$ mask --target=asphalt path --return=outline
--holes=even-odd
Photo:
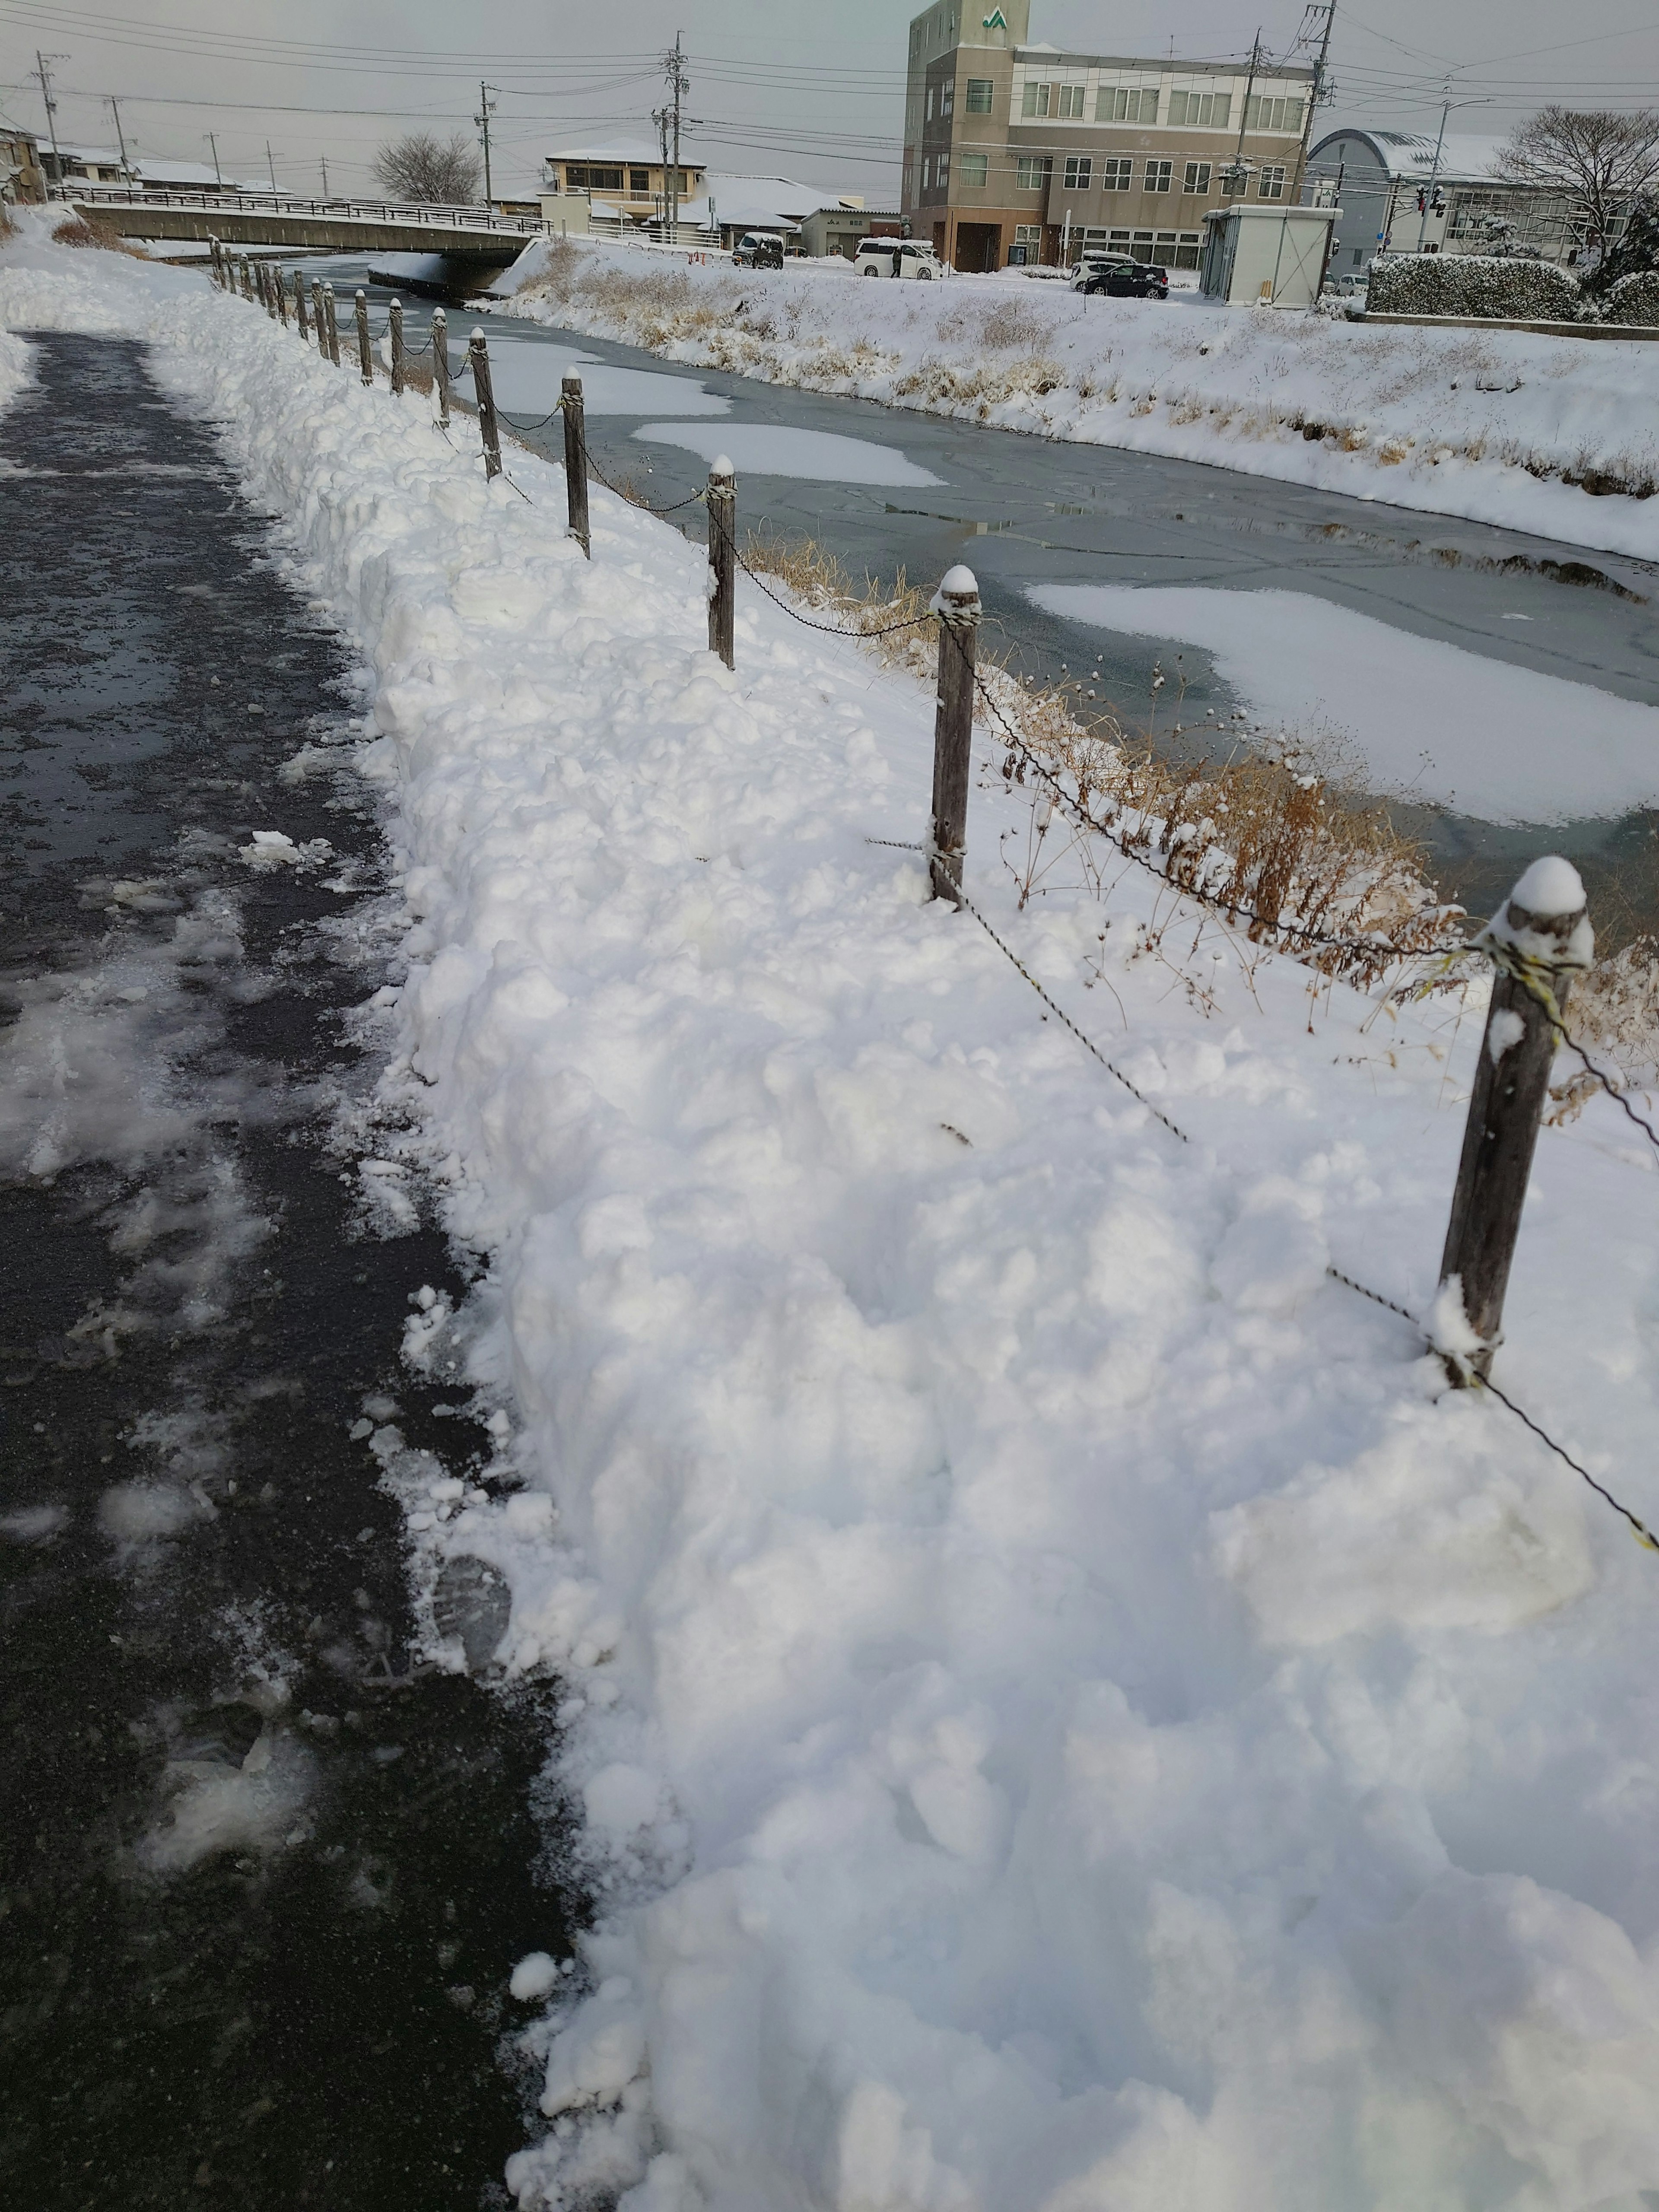
[[[399,1339],[421,1285],[466,1291],[441,1231],[413,1198],[386,1236],[353,1167],[377,1142],[372,1097],[385,1049],[356,1011],[393,974],[399,933],[375,803],[332,751],[356,733],[352,664],[219,459],[210,429],[174,411],[131,341],[41,333],[36,381],[0,419],[0,2199],[21,2208],[465,2212],[505,2202],[501,2163],[524,2140],[520,2081],[499,2063],[514,1960],[561,1938],[560,1897],[537,1874],[547,1836],[532,1797],[552,1735],[551,1684],[513,1693],[420,1662],[400,1516],[367,1437],[393,1426],[457,1476],[488,1483],[486,1438],[449,1389],[403,1369]],[[278,830],[315,862],[250,867],[255,835]]]

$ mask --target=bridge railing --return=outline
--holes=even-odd
[[[380,203],[362,200],[313,198],[281,193],[207,190],[166,190],[70,182],[49,187],[52,199],[99,206],[132,206],[305,216],[319,218],[404,223],[451,229],[489,230],[514,234],[538,234],[547,228],[540,216],[507,216],[486,208],[453,204]]]

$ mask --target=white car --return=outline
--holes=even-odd
[[[871,237],[861,241],[854,258],[854,268],[860,276],[896,277],[918,281],[933,281],[943,277],[947,271],[929,245],[913,240]]]

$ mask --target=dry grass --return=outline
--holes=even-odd
[[[1108,847],[1141,861],[1260,944],[1291,952],[1322,973],[1366,987],[1398,966],[1461,944],[1458,910],[1444,906],[1425,878],[1421,851],[1396,832],[1384,808],[1358,805],[1302,763],[1246,754],[1224,762],[1182,765],[1161,758],[1146,737],[1127,732],[1115,715],[1082,713],[1075,686],[1032,688],[1019,683],[981,645],[980,665],[994,709],[981,706],[975,726],[992,743],[1005,785],[1030,792],[1045,859],[1022,876],[1022,904],[1058,849],[1046,845],[1054,819],[1086,887],[1100,895]],[[760,535],[749,538],[744,554],[750,568],[781,582],[804,606],[836,619],[884,659],[928,677],[937,653],[925,592],[900,575],[890,588],[866,576],[861,586],[817,543]]]
[[[12,221],[5,203],[0,202],[0,240],[16,235],[16,226]]]
[[[53,243],[76,249],[94,248],[116,252],[137,259],[144,258],[115,234],[100,230],[79,216],[70,216],[59,222],[50,234]]]

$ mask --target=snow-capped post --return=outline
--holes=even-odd
[[[492,478],[502,472],[498,427],[494,403],[486,340],[482,328],[475,328],[470,343],[469,357],[483,447],[487,478]]]
[[[213,283],[222,290],[225,286],[224,252],[221,240],[216,236],[210,235],[209,240],[210,254]]]
[[[278,319],[284,331],[288,326],[288,297],[285,278],[279,266],[273,264],[271,272],[272,284]]]
[[[447,313],[441,307],[436,307],[432,312],[430,332],[434,384],[437,394],[440,427],[447,430],[450,418],[450,365],[447,349]]]
[[[305,283],[302,272],[296,269],[294,275],[296,330],[301,340],[308,342],[310,334],[307,314]]]
[[[722,454],[713,462],[708,481],[706,501],[708,516],[709,598],[708,616],[709,647],[730,670],[734,665],[736,482],[732,461]]]
[[[970,775],[977,631],[982,611],[976,579],[966,566],[956,565],[946,573],[931,605],[940,623],[930,846],[931,895],[959,904]]]
[[[324,284],[323,297],[326,319],[328,357],[333,366],[341,366],[340,343],[337,301],[333,284],[330,282]]]
[[[276,320],[276,310],[273,272],[268,264],[261,263],[259,268],[261,299],[269,318]]]
[[[390,368],[391,389],[395,397],[404,391],[405,375],[405,362],[402,306],[400,301],[394,298],[388,306],[391,356]]]
[[[372,349],[367,297],[364,290],[359,288],[355,294],[355,308],[361,379],[365,386],[372,386],[374,380]]]
[[[585,436],[585,406],[582,380],[579,374],[567,373],[562,377],[561,405],[562,419],[569,534],[579,541],[586,556],[591,559],[587,471]]]
[[[1533,862],[1476,942],[1497,969],[1471,1097],[1432,1323],[1433,1340],[1455,1387],[1466,1387],[1486,1377],[1500,1338],[1504,1301],[1571,981],[1593,959],[1594,942],[1583,884],[1574,866],[1559,857],[1546,857]]]

